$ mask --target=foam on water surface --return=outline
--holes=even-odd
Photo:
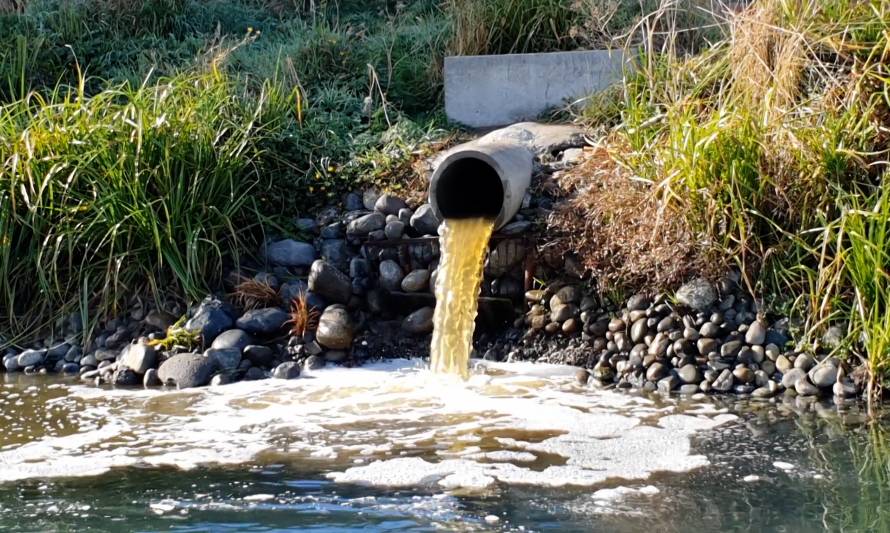
[[[324,369],[293,381],[264,380],[190,391],[126,391],[77,386],[58,391],[40,407],[64,414],[67,430],[34,435],[25,443],[0,435],[0,481],[96,475],[116,467],[143,465],[189,468],[205,465],[258,463],[262,465],[298,464],[326,472],[336,482],[389,486],[437,485],[448,490],[483,490],[499,483],[550,486],[593,486],[612,479],[645,480],[654,472],[682,472],[709,464],[705,457],[691,452],[691,436],[733,420],[734,416],[703,406],[680,412],[674,403],[658,404],[641,396],[577,387],[567,367],[515,365],[480,365],[469,381],[433,374],[415,362],[396,361],[352,369]],[[13,392],[2,388],[1,397]],[[24,410],[14,416],[28,417]]]

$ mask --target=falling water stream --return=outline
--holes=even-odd
[[[493,229],[493,220],[484,218],[467,218],[463,219],[446,219],[442,225],[440,242],[441,258],[435,288],[436,304],[431,352],[431,368],[434,372],[456,374],[468,379],[468,365],[472,344],[479,292],[483,274],[483,263],[489,239]]]

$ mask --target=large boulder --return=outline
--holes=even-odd
[[[155,348],[142,343],[129,344],[123,351],[119,361],[119,366],[130,369],[137,374],[142,375],[146,373],[149,369],[154,368],[157,363],[157,354]]]
[[[47,350],[43,349],[27,349],[17,356],[17,365],[22,368],[42,364],[46,358]]]
[[[213,297],[207,297],[199,306],[185,325],[185,329],[196,331],[201,334],[204,344],[209,345],[222,332],[232,327],[234,322],[227,309],[226,304]]]
[[[285,239],[267,244],[265,248],[265,255],[267,260],[272,264],[277,266],[292,267],[309,266],[316,258],[316,251],[314,246],[308,243],[296,241],[292,239]]]
[[[220,334],[213,342],[210,348],[217,349],[225,349],[234,348],[238,350],[239,352],[252,343],[253,341],[249,333],[240,329],[231,329]]]
[[[283,309],[276,307],[271,307],[267,308],[257,309],[246,311],[236,322],[237,327],[251,334],[258,335],[270,335],[280,332],[290,317]]]
[[[339,303],[347,303],[352,295],[352,290],[351,279],[333,265],[323,260],[317,260],[312,265],[309,276],[308,285],[310,290],[315,293],[332,302]]]
[[[439,226],[441,222],[430,204],[424,204],[418,208],[416,212],[410,217],[410,225],[419,235],[437,235]]]
[[[354,326],[350,316],[346,308],[341,305],[332,305],[325,309],[320,318],[316,334],[316,340],[323,346],[329,349],[340,350],[346,350],[351,346],[354,336]]]
[[[217,369],[216,360],[193,353],[186,353],[173,356],[162,363],[158,370],[158,377],[163,384],[176,387],[180,389],[203,386],[209,383],[213,374]]]

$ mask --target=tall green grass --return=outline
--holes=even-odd
[[[18,314],[39,314],[85,302],[93,309],[109,309],[135,294],[175,292],[197,298],[220,278],[224,261],[236,258],[257,220],[252,195],[261,185],[256,162],[262,155],[261,143],[268,133],[257,120],[268,100],[262,93],[256,101],[244,102],[221,71],[184,75],[137,87],[124,84],[87,98],[82,87],[60,89],[46,96],[33,93],[26,98],[0,107],[0,258],[0,306],[14,322]]]

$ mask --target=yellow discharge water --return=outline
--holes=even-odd
[[[434,372],[457,374],[466,379],[469,375],[468,362],[471,349],[478,304],[478,296],[483,273],[483,262],[489,239],[493,229],[494,220],[481,218],[446,219],[441,230],[440,243],[441,257],[435,286],[436,304],[431,351],[431,368]]]

